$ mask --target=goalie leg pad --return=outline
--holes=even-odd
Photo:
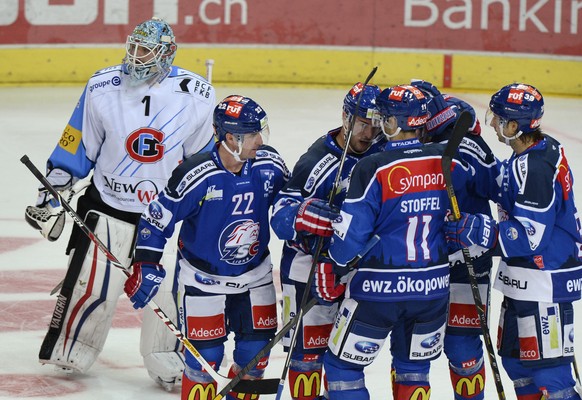
[[[68,270],[61,290],[59,294],[49,329],[41,346],[39,357],[41,363],[54,364],[62,368],[67,368],[83,373],[89,369],[102,349],[110,327],[118,300],[122,292],[125,275],[110,263],[98,248],[84,235],[79,237],[75,250],[71,253]],[[85,218],[86,224],[115,255],[130,255],[132,242],[128,237],[133,237],[135,227],[131,224],[117,220],[98,212],[90,211]],[[130,259],[121,258],[121,262],[129,265]]]
[[[181,383],[184,366],[183,346],[173,333],[151,308],[145,307],[141,331],[140,350],[146,368],[150,377],[167,391],[171,391],[174,385]],[[167,266],[166,275],[155,298],[156,303],[173,322],[178,323],[177,302],[176,303],[178,293],[177,284],[178,270],[179,266],[176,262],[176,249],[169,249],[167,245],[162,264]],[[176,265],[176,269],[172,268],[171,265]],[[176,243],[172,239],[169,243]]]

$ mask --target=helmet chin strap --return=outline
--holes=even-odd
[[[503,132],[504,128],[503,126],[499,126],[499,127],[501,131],[501,135],[504,139],[504,143],[509,146],[511,146],[511,142],[519,138],[523,133],[522,131],[517,132],[515,136],[511,137],[506,136]]]
[[[232,155],[234,159],[238,162],[244,162],[240,159],[240,155],[242,151],[242,142],[241,140],[237,138],[238,147],[238,151],[234,151],[229,148],[225,140],[224,139],[221,143],[223,147],[228,153]]]

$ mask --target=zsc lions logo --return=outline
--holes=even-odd
[[[247,263],[257,255],[259,246],[259,234],[260,228],[259,223],[249,219],[250,220],[239,220],[232,223],[224,229],[220,236],[219,247],[221,255],[221,260],[233,265],[239,265]]]
[[[421,342],[421,346],[424,348],[432,348],[437,345],[440,341],[441,335],[440,333],[436,333],[436,334],[425,339]]]

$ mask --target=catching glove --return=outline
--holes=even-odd
[[[496,222],[488,216],[483,214],[475,214],[461,213],[461,218],[457,221],[447,221],[445,224],[445,235],[450,249],[455,251],[463,248],[467,248],[473,245],[477,245],[489,249],[494,247],[497,239],[498,227]]]
[[[305,201],[299,206],[295,220],[295,230],[301,234],[312,234],[324,237],[331,237],[334,233],[332,225],[332,222],[341,222],[341,217],[337,209],[330,207],[325,201],[313,198]]]
[[[65,222],[65,211],[58,199],[53,198],[46,188],[42,185],[39,189],[37,200],[35,206],[28,206],[25,211],[25,221],[32,227],[40,232],[42,236],[51,241],[57,240],[60,236],[63,230]],[[58,168],[54,168],[47,175],[48,180],[67,202],[71,201],[74,195],[87,184],[72,186],[73,178],[68,172]]]
[[[319,304],[329,306],[333,304],[345,291],[345,284],[339,283],[339,279],[333,270],[333,262],[328,258],[322,257],[317,263],[312,286],[312,293],[317,300]]]
[[[135,309],[139,309],[145,307],[148,303],[156,294],[162,281],[165,276],[165,271],[162,266],[159,264],[147,262],[137,262],[132,265],[132,273],[127,279],[124,285],[124,290],[126,294],[130,299]]]

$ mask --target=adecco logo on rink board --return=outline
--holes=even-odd
[[[179,43],[206,43],[351,46],[511,52],[565,55],[582,55],[582,0],[499,0],[495,1],[475,0],[404,0],[391,3],[389,8],[383,0],[319,0],[316,8],[327,10],[324,14],[315,12],[312,0],[96,0],[3,0],[0,16],[0,44],[66,44],[123,43],[127,34],[138,23],[155,15],[172,24]],[[376,28],[386,24],[391,28],[382,30]]]

